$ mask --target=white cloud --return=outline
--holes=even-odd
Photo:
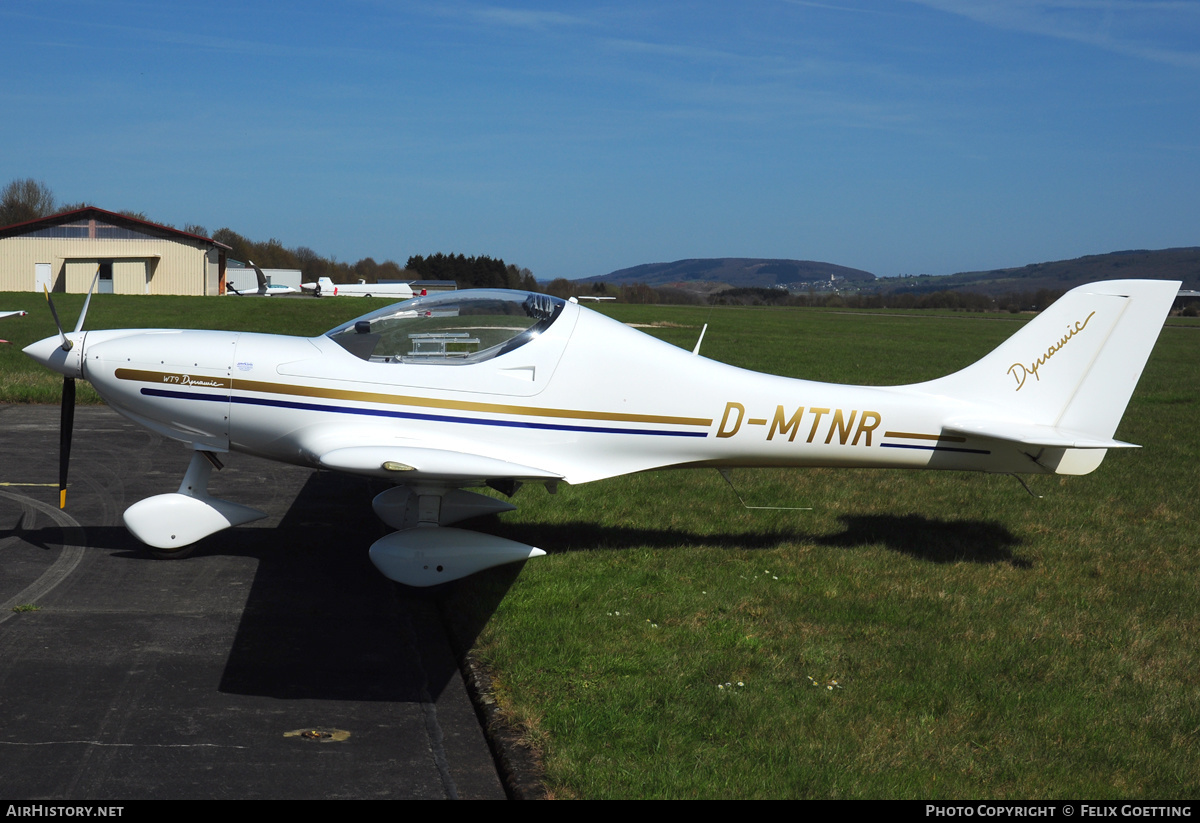
[[[1132,57],[1188,69],[1200,69],[1200,51],[1189,44],[1200,42],[1200,3],[1169,0],[1134,2],[1127,0],[909,0],[909,1],[1004,30],[1022,32],[1084,44]]]

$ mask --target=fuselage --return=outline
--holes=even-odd
[[[216,331],[156,330],[94,331],[79,335],[80,373],[115,410],[162,434],[211,451],[231,450],[302,465],[319,465],[322,453],[358,446],[433,448],[531,466],[575,483],[663,467],[816,466],[936,468],[1031,472],[1046,471],[1011,444],[942,433],[944,419],[989,411],[960,398],[931,395],[917,387],[865,387],[818,383],[751,372],[694,355],[569,302],[548,326],[522,345],[476,363],[444,357],[383,359],[357,355],[328,335],[312,338]]]

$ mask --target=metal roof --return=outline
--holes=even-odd
[[[69,223],[82,218],[97,218],[116,225],[122,225],[168,239],[187,239],[200,242],[229,251],[231,247],[212,239],[159,224],[90,206],[32,220],[0,227],[0,238],[18,236],[47,227]]]

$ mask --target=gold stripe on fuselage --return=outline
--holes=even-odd
[[[670,424],[708,427],[712,425],[712,419],[640,414],[560,409],[439,399],[372,392],[352,391],[308,386],[262,382],[225,377],[196,377],[186,374],[119,368],[114,375],[119,379],[145,382],[169,386],[195,386],[209,388],[231,388],[235,390],[271,394],[393,405],[514,415],[632,423]]]

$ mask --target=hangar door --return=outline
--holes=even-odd
[[[66,262],[66,293],[85,293],[90,287],[98,269],[100,274],[97,289],[97,293],[132,294],[148,294],[150,290],[149,283],[153,268],[150,260],[143,258],[136,259],[70,260]]]

